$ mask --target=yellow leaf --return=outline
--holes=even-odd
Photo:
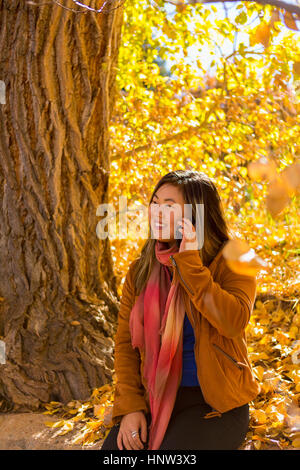
[[[72,418],[73,421],[79,421],[85,418],[85,413],[83,412],[79,412],[78,415]]]
[[[295,74],[300,75],[300,61],[297,61],[293,63],[293,69],[294,73],[297,73]]]
[[[93,390],[92,395],[91,393],[91,398],[93,398],[97,396],[106,392],[111,392],[112,390],[112,385],[108,383],[109,384],[105,384],[101,387]]]
[[[59,435],[63,435],[71,431],[72,429],[73,431],[74,423],[75,422],[69,421],[71,422],[66,422],[59,433]]]
[[[269,356],[264,352],[259,353],[253,352],[249,353],[249,357],[250,356],[252,361],[264,360],[268,360],[269,358]]]
[[[291,326],[290,330],[289,331],[289,337],[293,339],[296,339],[298,336],[298,327],[296,326]]]
[[[264,45],[264,47],[267,47],[269,43],[270,37],[270,32],[271,28],[270,25],[269,25],[265,23],[261,23],[256,29],[254,36],[251,40],[252,45],[257,44],[255,43],[260,43]]]
[[[254,410],[252,414],[253,417],[258,424],[265,424],[266,422],[266,413],[262,410],[256,409],[258,410]]]
[[[269,159],[265,157],[262,157],[256,161],[253,161],[248,164],[247,168],[249,176],[252,180],[257,181],[264,181],[273,179],[276,175],[276,165],[274,161]]]
[[[292,441],[292,443],[293,447],[298,448],[300,448],[300,436],[298,437]]]
[[[64,425],[65,423],[65,422],[63,419],[62,421],[52,422],[45,422],[44,424],[48,426],[49,427],[59,427]]]
[[[82,444],[84,437],[82,434],[78,436],[73,440],[72,441],[73,444]]]
[[[274,30],[279,32],[280,30],[275,27],[275,23],[278,22],[280,22],[280,17],[279,10],[276,10],[276,9],[272,11],[272,14],[270,20],[270,25]]]
[[[234,239],[227,242],[223,250],[223,255],[230,269],[235,272],[242,274],[251,276],[255,276],[260,269],[264,267],[267,267],[267,263],[259,257],[256,254],[253,249],[250,249],[247,243],[238,239]]]
[[[279,309],[273,313],[272,316],[272,321],[275,322],[279,322],[283,320],[285,315],[285,312],[281,309]]]
[[[252,426],[256,433],[262,433],[260,434],[265,435],[266,429],[266,424],[264,423],[265,424],[254,425]]]
[[[300,382],[300,370],[296,370],[294,369],[289,372],[285,372],[285,375],[289,377],[291,379],[297,384]]]
[[[42,413],[45,414],[52,415],[58,412],[60,410],[56,409],[52,409],[54,410],[50,410]]]
[[[84,440],[83,445],[85,445],[95,442],[95,440],[99,438],[93,431],[92,433],[90,433],[86,436]]]
[[[300,190],[300,165],[299,163],[295,163],[285,168],[279,175],[282,181],[286,188],[287,192],[291,197],[295,191],[297,194]]]
[[[103,424],[103,421],[99,420],[95,421],[91,421],[86,424],[87,428],[89,428],[89,429],[94,431],[99,429]]]
[[[290,199],[286,184],[281,180],[280,176],[276,176],[269,184],[268,193],[266,197],[266,205],[269,211],[273,217],[279,214],[287,205]]]
[[[181,12],[180,13],[184,11],[187,7],[187,4],[184,4],[183,2],[179,4],[176,4],[176,8],[177,12]]]
[[[294,18],[291,12],[286,11],[284,14],[284,22],[288,28],[298,31],[299,31],[298,27],[297,26]]]
[[[300,327],[300,312],[298,312],[294,315],[293,320],[293,324],[295,324],[295,325]]]
[[[259,450],[261,447],[261,442],[260,440],[257,440],[253,441],[253,444],[256,450]]]
[[[264,335],[259,342],[259,344],[265,345],[266,344],[270,341],[269,335]]]
[[[108,430],[107,428],[104,434],[104,439],[106,439],[106,438],[110,432],[111,428],[109,426]]]
[[[94,408],[94,415],[99,418],[100,417],[102,417],[105,411],[105,406],[100,404],[101,405],[95,405]]]
[[[76,326],[81,324],[79,323],[81,322],[76,321],[72,321],[71,324],[72,325]]]
[[[264,372],[264,368],[262,366],[258,366],[253,368],[254,375],[256,376],[259,381],[262,381],[263,376]]]

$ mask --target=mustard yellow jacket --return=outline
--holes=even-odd
[[[178,280],[184,289],[184,299],[187,315],[193,327],[195,338],[194,351],[198,378],[205,401],[217,412],[222,413],[252,401],[260,391],[259,385],[253,374],[252,368],[248,358],[245,330],[252,312],[256,295],[256,277],[238,274],[229,268],[222,254],[224,244],[208,267],[204,266],[197,250],[187,250],[170,256],[173,267],[173,282]],[[130,264],[123,287],[118,318],[118,323],[115,339],[115,363],[116,384],[112,414],[112,423],[116,424],[121,421],[122,416],[131,412],[142,410],[146,413],[151,413],[147,389],[143,379],[143,368],[144,354],[140,355],[138,348],[132,349],[129,325],[130,312],[137,298],[133,281],[132,269],[137,259]],[[190,307],[189,300],[193,303],[197,314]]]

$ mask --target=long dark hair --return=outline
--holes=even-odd
[[[229,230],[226,224],[222,203],[217,190],[212,180],[204,173],[191,170],[178,170],[168,173],[159,180],[154,189],[150,198],[149,205],[152,203],[153,196],[160,187],[165,184],[172,184],[180,189],[183,195],[185,204],[191,204],[192,220],[193,225],[195,226],[197,204],[203,204],[204,210],[204,238],[202,248],[198,250],[204,266],[208,266],[218,252],[222,244],[230,238]],[[140,256],[133,265],[133,273],[136,295],[139,295],[149,278],[155,258],[155,247],[156,239],[151,238],[151,228],[149,224],[148,238],[142,248]]]

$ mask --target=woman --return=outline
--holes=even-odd
[[[141,255],[130,264],[123,288],[115,344],[115,370],[117,379],[112,417],[113,426],[103,444],[102,450],[130,450],[147,449],[158,450],[237,449],[244,441],[249,425],[249,402],[255,398],[260,390],[248,359],[245,332],[254,304],[256,292],[256,278],[235,273],[228,267],[222,254],[223,248],[229,238],[219,195],[213,182],[203,173],[181,170],[168,173],[157,184],[149,202],[149,236],[141,251]],[[191,208],[187,217],[185,208]]]

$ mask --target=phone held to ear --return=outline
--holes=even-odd
[[[177,221],[175,233],[175,238],[178,242],[180,246],[181,241],[183,237],[182,231],[181,233],[178,229],[181,227],[181,223],[179,226],[179,221]],[[191,221],[193,224],[192,217],[187,217],[187,219]]]
[[[183,237],[181,231],[180,233],[179,228],[177,225],[175,233],[175,239],[180,243]]]

